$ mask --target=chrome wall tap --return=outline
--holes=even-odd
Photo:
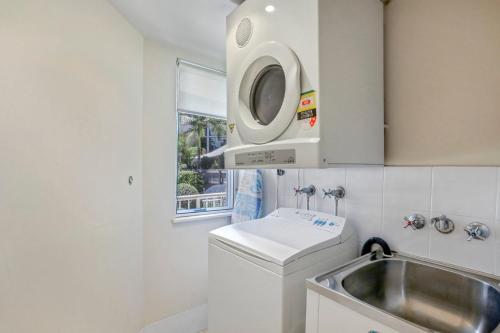
[[[473,222],[473,223],[468,224],[464,229],[468,236],[466,241],[470,241],[473,239],[480,240],[484,240],[489,237],[490,233],[489,229],[485,224],[477,222]]]
[[[405,229],[409,227],[413,230],[418,230],[424,228],[426,223],[425,218],[425,217],[419,214],[411,214],[413,215],[406,216],[403,218],[406,224],[402,227],[405,228]]]
[[[295,188],[294,187],[295,195],[296,196],[303,194],[306,194],[307,200],[307,210],[311,209],[310,208],[310,197],[311,197],[316,194],[316,189],[314,185],[311,185],[306,187],[300,188],[301,187]],[[298,207],[298,200],[297,202],[297,209]]]
[[[338,204],[339,200],[345,197],[345,190],[342,186],[338,186],[334,189],[328,189],[328,192],[324,189],[322,189],[323,193],[323,198],[334,198],[335,202],[334,211],[334,215],[338,217]]]

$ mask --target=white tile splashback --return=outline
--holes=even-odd
[[[497,193],[496,214],[496,219],[495,228],[496,238],[495,255],[496,253],[495,260],[495,274],[500,276],[500,168],[498,168],[497,171]]]
[[[496,217],[497,221],[500,221],[500,168],[498,168],[497,171],[497,195],[496,212]]]
[[[495,253],[495,243],[494,220],[487,220],[475,217],[476,218],[447,214],[447,217],[451,219],[455,224],[455,230],[450,234],[442,234],[432,229],[429,245],[430,247],[430,253],[429,257],[433,259],[490,273],[494,273],[495,267],[495,256],[490,254]],[[466,235],[463,227],[472,222],[480,222],[489,226],[492,233],[489,238],[484,241],[474,240],[466,241]],[[434,215],[437,216],[443,213],[435,210]]]
[[[404,168],[398,167],[386,167],[384,171],[384,207],[393,208],[404,208],[410,210],[418,210],[426,212],[430,211],[431,207],[432,173],[432,168],[428,167],[408,167]]]
[[[322,188],[316,187],[317,194],[311,202],[314,202],[314,209],[316,210],[333,214],[334,210],[334,200],[328,198],[324,198],[323,189],[327,191],[338,186],[346,187],[346,169],[340,168],[338,169],[316,169],[304,171],[303,180],[303,184],[317,184],[319,179],[321,182]],[[344,216],[345,214],[345,200],[341,200],[339,203],[339,215]]]
[[[314,184],[319,192],[311,201],[311,209],[332,213],[334,204],[333,199],[322,199],[322,190],[340,185],[346,187],[346,199],[341,201],[340,215],[348,218],[358,232],[360,243],[373,236],[379,236],[387,240],[392,247],[396,250],[449,263],[500,275],[500,168],[478,167],[362,167],[354,168],[287,170],[285,176],[280,178],[279,200],[280,206],[296,207],[296,201],[292,187]],[[463,228],[467,223],[475,221],[486,223],[493,232],[487,241],[474,240],[467,243]],[[444,213],[456,223],[455,231],[449,235],[441,235],[430,224],[430,218]],[[417,231],[403,229],[403,216],[417,212],[425,216],[427,223],[424,229]],[[305,197],[298,203],[301,208],[305,208]],[[275,170],[265,172],[270,177],[275,177]],[[270,194],[265,200],[275,202]]]
[[[278,185],[279,183],[279,195],[278,202],[280,207],[296,207],[296,199],[294,195],[294,188],[298,187],[300,182],[301,185],[304,182],[300,178],[300,174],[301,170],[294,169],[292,170],[287,170],[284,176],[279,178]],[[273,170],[274,174],[276,172]]]
[[[411,214],[422,214],[429,222],[431,214],[432,167],[409,167],[405,168],[395,167],[386,167],[384,171],[384,196],[383,211],[382,234],[386,240],[391,244],[398,244],[398,250],[409,253],[421,256],[429,257],[429,246],[430,228],[425,228],[415,232],[409,228],[402,229],[403,224],[402,217]]]
[[[433,184],[432,209],[436,211],[441,211],[447,214],[453,214],[462,216],[477,217],[488,219],[495,219],[497,191],[498,186],[497,179],[497,169],[486,167],[437,167],[433,169]]]
[[[500,276],[500,238],[499,240],[500,234],[500,221],[496,221],[496,226],[495,253],[495,274]]]
[[[384,170],[382,167],[374,168],[369,168],[352,168],[346,169],[346,195],[345,199],[347,208],[346,215],[357,231],[360,243],[364,242],[368,238],[376,235],[380,235],[381,231],[381,225],[383,213],[382,207],[383,197],[383,176]],[[319,183],[317,187],[322,187]]]

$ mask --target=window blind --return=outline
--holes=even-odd
[[[188,63],[184,61],[179,61],[179,72],[178,96],[177,105],[178,111],[202,114],[223,118],[227,118],[226,85],[226,78],[224,73]]]

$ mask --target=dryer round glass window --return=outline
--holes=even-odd
[[[252,86],[250,94],[250,110],[254,119],[262,125],[268,125],[274,120],[280,111],[284,100],[286,89],[286,77],[283,69],[280,65],[274,64],[266,67],[258,74]]]

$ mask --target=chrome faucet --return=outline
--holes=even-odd
[[[339,200],[345,197],[345,192],[346,192],[344,188],[340,186],[338,186],[334,189],[328,189],[328,191],[324,190],[326,189],[322,189],[323,191],[323,198],[334,198],[335,202],[334,211],[334,215],[338,217],[338,204]]]
[[[409,227],[413,230],[418,230],[424,228],[426,223],[425,218],[425,217],[420,214],[411,214],[413,215],[406,216],[402,219],[405,221],[404,224],[403,228],[406,229]]]
[[[484,240],[489,237],[490,233],[489,229],[485,224],[477,222],[473,222],[473,223],[468,224],[464,229],[468,236],[466,241],[471,241],[472,239],[483,240]]]
[[[311,197],[316,194],[316,189],[314,185],[309,185],[311,186],[300,188],[301,187],[295,188],[294,187],[295,195],[296,196],[297,196],[301,194],[306,194],[307,200],[307,210],[311,209],[310,208],[310,197]],[[297,200],[297,209],[298,207],[298,198]]]

